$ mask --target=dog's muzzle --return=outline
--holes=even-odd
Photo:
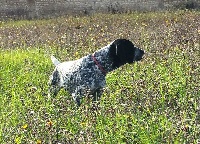
[[[144,51],[138,48],[136,48],[135,53],[134,59],[135,61],[139,61],[143,58],[144,52]]]

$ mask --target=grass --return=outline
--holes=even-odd
[[[200,15],[199,11],[175,11],[173,12],[156,12],[124,14],[96,14],[92,16],[80,17],[63,17],[55,19],[26,21],[12,21],[0,23],[0,96],[0,143],[6,143],[108,143],[198,143],[200,140],[200,90],[200,55],[199,51],[200,39],[200,31],[199,27],[200,19]],[[47,86],[48,78],[54,68],[49,57],[53,53],[62,61],[76,59],[93,52],[117,38],[127,38],[146,51],[146,56],[143,61],[130,65],[126,65],[107,75],[107,86],[101,100],[100,107],[97,111],[92,110],[90,101],[86,98],[80,109],[77,109],[70,95],[62,90],[56,98],[47,98],[48,87]]]

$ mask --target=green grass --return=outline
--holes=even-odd
[[[196,11],[175,11],[173,12],[160,12],[107,15],[105,14],[97,14],[92,16],[80,17],[63,17],[55,19],[28,21],[12,21],[0,23],[0,135],[0,143],[81,143],[183,143],[197,143],[200,139],[200,68],[200,46],[200,31],[199,27],[200,19],[200,12]],[[47,98],[48,88],[48,79],[54,67],[51,62],[49,56],[54,53],[61,61],[76,59],[93,52],[117,38],[127,38],[146,51],[146,56],[142,61],[131,65],[125,65],[107,75],[107,85],[101,99],[99,109],[96,111],[92,110],[92,105],[89,99],[84,99],[82,106],[78,109],[69,94],[63,90],[54,98]]]

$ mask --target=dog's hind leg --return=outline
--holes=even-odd
[[[56,96],[60,90],[61,89],[60,82],[60,76],[58,71],[56,69],[51,76],[48,84],[49,86],[49,94],[47,95],[53,94],[53,96]]]

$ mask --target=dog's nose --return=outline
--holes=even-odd
[[[143,58],[144,52],[144,51],[138,48],[137,48],[135,52],[134,60],[137,61],[141,60]]]
[[[142,55],[144,55],[144,51],[140,49],[141,56]]]

